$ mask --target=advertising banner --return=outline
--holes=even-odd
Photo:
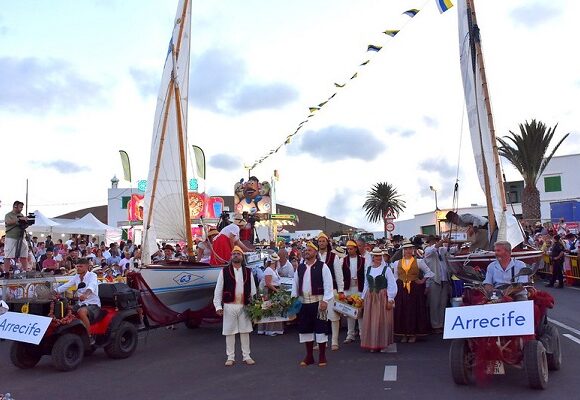
[[[528,335],[534,334],[534,316],[533,301],[515,301],[503,303],[471,306],[453,307],[446,309],[444,331],[443,339],[486,337]]]
[[[224,200],[220,197],[211,197],[204,193],[190,192],[188,194],[189,199],[190,215],[190,219],[196,219],[201,217],[206,218],[219,218],[224,208]],[[128,221],[143,221],[144,211],[143,213],[144,195],[140,194],[132,194],[130,200],[127,204],[128,217]]]
[[[6,312],[0,316],[0,338],[35,344],[39,344],[52,320],[52,318],[28,314],[13,312]]]

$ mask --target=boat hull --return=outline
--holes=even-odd
[[[492,251],[481,251],[483,252],[472,253],[461,255],[448,256],[447,262],[453,267],[460,267],[464,265],[468,265],[481,268],[485,270],[490,263],[496,260],[495,253]],[[531,265],[539,261],[543,256],[543,252],[539,250],[512,250],[512,257],[525,263]]]
[[[190,263],[180,262],[166,265],[162,264],[147,265],[138,269],[138,271],[152,291],[161,302],[171,309],[176,312],[182,313],[188,310],[195,311],[200,311],[211,305],[217,278],[222,268],[199,263]]]

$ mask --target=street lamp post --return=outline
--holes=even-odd
[[[437,195],[437,191],[433,186],[429,186],[430,190],[434,192],[435,201],[436,209],[434,210],[439,211],[438,204]]]

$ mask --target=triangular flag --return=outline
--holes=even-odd
[[[328,101],[328,100],[321,103],[317,106],[322,107],[328,102]]]
[[[403,14],[408,16],[412,18],[421,10],[417,9],[410,9],[404,12],[403,13]]]
[[[350,77],[351,80],[357,77],[358,76],[358,72],[355,72],[351,78]]]
[[[368,45],[367,50],[368,51],[372,51],[377,52],[381,50],[382,48],[382,46],[374,45],[370,44],[372,45]]]
[[[370,61],[371,60],[368,60],[364,61],[364,62],[360,64],[360,66],[364,66],[367,65]]]
[[[334,83],[335,87],[341,88],[345,86],[347,84],[344,84]]]
[[[310,114],[311,113],[313,113],[319,110],[321,108],[319,107],[309,107]]]
[[[453,2],[452,4],[451,0],[436,0],[437,6],[441,14],[453,7]]]
[[[383,32],[385,34],[389,36],[393,37],[398,34],[400,30],[387,30]]]

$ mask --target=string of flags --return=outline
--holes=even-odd
[[[284,141],[275,148],[270,150],[257,159],[250,165],[244,165],[244,169],[252,170],[271,156],[279,151],[282,147],[291,143],[293,137],[297,135],[302,129],[317,113],[322,108],[338,94],[340,90],[346,86],[348,82],[358,78],[359,71],[356,71],[346,82],[334,82],[334,87],[336,91],[330,95],[327,99],[318,104],[308,108],[309,112],[308,116],[298,124],[294,132],[288,135]],[[451,0],[434,0],[441,14],[453,7]],[[365,53],[379,53],[384,47],[376,44],[369,44]],[[402,15],[408,16],[411,19],[415,17],[421,9],[413,8],[403,12]],[[381,33],[394,39],[401,29],[388,29]],[[371,58],[368,58],[358,65],[359,68],[367,65],[371,62]],[[407,24],[405,23],[403,27]]]

